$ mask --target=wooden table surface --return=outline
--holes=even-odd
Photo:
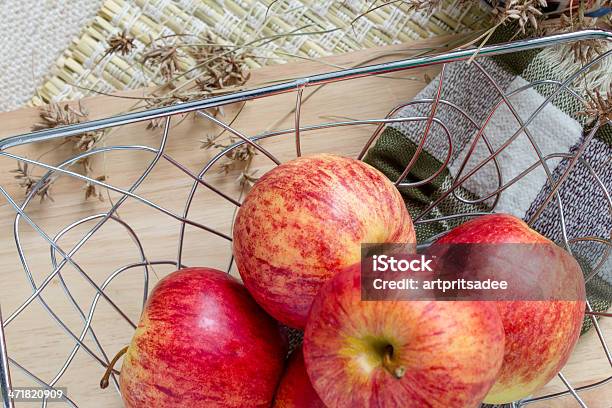
[[[312,95],[303,106],[302,124],[312,124],[344,118],[381,118],[400,103],[409,101],[438,70],[437,66],[385,76],[358,79],[325,86]],[[6,328],[9,355],[47,382],[54,377],[75,344],[35,301]],[[253,72],[250,84],[259,84],[337,69],[330,64],[346,67],[401,58],[434,49],[442,50],[448,43],[449,37],[331,57],[319,62],[305,61],[267,67]],[[87,216],[107,211],[111,201],[84,200],[83,182],[62,176],[53,187],[52,194],[55,201],[40,203],[35,199],[25,211],[48,235],[53,236],[70,223]],[[108,222],[73,258],[99,285],[113,271],[123,265],[142,260],[126,229],[116,222]],[[149,261],[176,259],[179,222],[129,198],[117,212],[137,233]],[[14,212],[5,199],[0,201],[0,273],[2,279],[0,298],[3,316],[7,318],[33,292],[17,254],[13,232]],[[69,396],[81,407],[120,407],[120,399],[113,389],[100,390],[98,384],[104,369],[80,349],[70,367],[56,385],[67,387]],[[198,172],[215,152],[200,149],[200,140],[220,130],[207,122],[190,116],[180,123],[174,122],[165,152],[193,172]],[[166,161],[161,161],[138,189],[138,194],[180,215],[193,180]],[[273,128],[293,127],[292,110],[296,102],[293,92],[247,103],[234,126],[249,135]],[[373,126],[354,126],[303,133],[303,154],[329,151],[354,157],[374,130]],[[563,373],[576,387],[612,375],[594,331],[582,337]],[[187,227],[183,260],[185,265],[204,265],[226,269],[230,258],[230,245],[226,240],[193,227]],[[149,152],[114,152],[94,160],[94,175],[107,174],[109,183],[126,189],[138,177],[152,158]],[[133,329],[102,299],[93,317],[93,327],[109,358],[129,342]],[[188,218],[229,234],[234,206],[210,191],[199,187]],[[143,268],[128,270],[111,283],[105,292],[136,322],[140,313],[143,283]],[[40,283],[52,270],[49,245],[22,220],[19,234],[35,282]],[[83,323],[55,278],[43,292],[45,301],[73,332],[80,333]],[[146,124],[135,124],[111,131],[105,144],[135,144],[158,146],[161,130],[146,130]],[[0,114],[0,138],[27,132],[38,119],[38,109],[27,108],[14,112]],[[91,118],[105,117],[130,109],[135,101],[99,95],[82,101]],[[58,142],[46,142],[31,146],[14,148],[10,152],[36,158],[54,165],[72,153],[69,143],[56,149]],[[87,312],[95,292],[75,268],[66,265],[61,274],[81,307]],[[0,183],[19,204],[25,195],[10,171],[16,168],[16,161],[0,156]],[[210,183],[235,199],[240,195],[236,170],[226,176],[215,166],[205,179]],[[295,157],[294,139],[290,136],[265,141],[264,146],[283,161]],[[581,394],[590,407],[611,408],[612,384]],[[69,250],[94,223],[88,222],[66,234],[58,243],[65,251]],[[535,407],[578,407],[571,397],[531,405]],[[252,168],[260,175],[273,166],[268,159],[259,153]],[[33,382],[12,366],[13,385],[24,386]],[[174,269],[170,266],[155,266],[151,278],[152,284]],[[556,378],[537,394],[565,390],[563,384]],[[601,322],[605,336],[612,339],[612,320]],[[229,121],[238,107],[226,107],[222,120]],[[85,343],[99,354],[91,337],[87,335]],[[114,203],[120,195],[110,192]],[[127,95],[143,94],[137,90]],[[305,98],[314,91],[308,88]]]

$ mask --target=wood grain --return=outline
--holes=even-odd
[[[326,86],[315,92],[311,88],[305,92],[306,101],[302,113],[302,124],[312,124],[344,118],[381,118],[397,105],[410,99],[426,84],[425,75],[433,77],[439,69],[431,67],[382,77],[363,78]],[[52,380],[75,344],[47,314],[37,300],[6,328],[10,356],[46,381]],[[54,236],[68,224],[84,217],[108,211],[111,201],[84,200],[83,182],[62,176],[53,187],[54,202],[39,203],[36,199],[26,207],[26,213],[50,236]],[[262,84],[335,69],[330,64],[350,67],[368,60],[372,63],[416,54],[426,49],[442,49],[449,39],[443,38],[331,57],[319,62],[308,61],[263,68],[253,72],[251,84]],[[138,250],[125,228],[110,220],[74,256],[75,261],[100,285],[112,271],[123,265],[141,260]],[[129,198],[117,213],[138,235],[148,260],[176,260],[179,222]],[[0,200],[0,274],[3,278],[0,295],[3,317],[7,317],[33,292],[17,254],[13,229],[15,213],[6,200]],[[67,372],[57,383],[67,388],[69,396],[82,407],[120,407],[122,402],[115,391],[97,387],[104,368],[80,349]],[[196,174],[212,156],[212,152],[199,149],[201,139],[220,130],[208,122],[191,116],[180,122],[174,119],[166,153]],[[161,161],[138,189],[138,194],[178,215],[182,214],[193,180],[166,161]],[[292,110],[295,104],[295,93],[248,102],[234,126],[249,136],[268,129],[293,127]],[[303,153],[323,151],[355,156],[373,131],[373,126],[355,126],[302,133]],[[582,338],[564,372],[573,385],[579,385],[604,378],[612,373],[595,335],[592,331]],[[189,265],[204,265],[226,269],[230,258],[230,244],[226,240],[194,227],[187,227],[182,263]],[[149,152],[116,152],[94,159],[95,174],[107,173],[109,184],[128,189],[154,156]],[[188,218],[227,234],[230,230],[234,206],[201,186],[197,191]],[[109,358],[130,341],[132,329],[104,300],[100,300],[93,319],[93,327]],[[140,311],[143,288],[143,267],[122,273],[105,291],[135,323]],[[38,284],[53,270],[48,244],[23,221],[19,225],[19,234],[33,279]],[[72,331],[79,334],[84,324],[65,295],[56,277],[44,291],[44,300]],[[130,144],[157,146],[160,141],[160,130],[146,130],[144,123],[113,130],[107,138],[107,145]],[[0,138],[26,132],[38,119],[37,109],[23,109],[0,115]],[[91,118],[107,117],[129,109],[135,101],[109,96],[99,96],[82,101]],[[75,268],[66,265],[61,274],[79,305],[87,312],[95,292]],[[205,176],[205,180],[232,197],[239,198],[241,194],[236,182],[237,172],[221,173],[218,165]],[[13,159],[0,157],[0,184],[20,204],[24,195],[9,171],[17,166]],[[295,157],[294,137],[290,136],[265,141],[264,146],[282,161]],[[611,386],[582,394],[590,407],[608,408],[612,395]],[[11,149],[13,153],[35,158],[56,147],[58,142],[45,143]],[[93,221],[71,230],[58,243],[67,252],[93,225]],[[43,156],[45,162],[55,164],[73,152],[67,144]],[[575,401],[567,398],[532,405],[540,407],[575,407]],[[261,175],[273,164],[260,153],[255,159],[253,168]],[[160,278],[173,270],[173,266],[155,266],[151,274],[151,286]],[[13,384],[21,386],[32,384],[18,369],[12,368]],[[540,392],[545,393],[565,389],[556,379]],[[612,332],[612,321],[601,321],[604,333],[608,338]],[[229,121],[238,106],[225,108],[223,120]],[[100,356],[91,337],[87,335],[85,343]],[[119,194],[109,193],[113,203],[119,198]],[[121,95],[142,94],[142,90]]]

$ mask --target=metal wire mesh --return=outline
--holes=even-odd
[[[431,182],[448,166],[453,145],[453,139],[445,123],[436,116],[437,107],[448,105],[469,119],[466,110],[441,97],[446,64],[459,63],[477,54],[473,48],[432,56],[423,57],[317,75],[289,82],[194,102],[186,103],[7,138],[0,141],[0,156],[45,169],[46,173],[22,202],[10,195],[5,187],[0,185],[0,193],[16,213],[12,232],[23,271],[31,289],[31,294],[14,310],[4,310],[0,333],[0,374],[3,407],[13,407],[13,402],[7,393],[11,386],[10,372],[19,372],[46,389],[53,389],[70,369],[77,355],[83,355],[103,369],[108,365],[109,357],[92,323],[100,304],[107,305],[103,311],[135,328],[136,324],[122,308],[109,290],[110,283],[129,270],[142,270],[143,292],[131,294],[143,305],[148,293],[150,276],[156,266],[166,265],[182,268],[186,229],[192,226],[230,243],[231,236],[215,227],[203,224],[191,216],[190,211],[197,191],[215,195],[237,208],[241,202],[217,188],[207,180],[212,167],[230,152],[247,144],[276,165],[281,161],[260,143],[267,139],[295,139],[295,156],[301,156],[303,135],[323,129],[366,125],[375,126],[375,130],[356,158],[362,159],[385,128],[392,123],[419,123],[425,127],[417,151],[395,183],[400,188],[418,187]],[[596,242],[604,245],[605,249],[591,266],[591,276],[601,272],[609,255],[610,244],[609,237],[584,236],[568,238],[565,228],[565,213],[558,191],[576,166],[584,166],[591,178],[583,182],[595,184],[606,201],[601,210],[612,214],[612,201],[604,183],[581,156],[602,123],[598,122],[586,133],[581,146],[571,153],[560,152],[543,156],[528,127],[539,113],[560,93],[568,93],[580,101],[584,98],[572,90],[571,84],[593,65],[612,55],[610,50],[562,81],[546,81],[557,88],[525,121],[516,113],[509,95],[500,90],[499,101],[482,124],[472,120],[477,139],[482,138],[489,148],[489,157],[453,181],[440,196],[414,217],[416,224],[422,225],[454,219],[459,220],[481,215],[482,211],[439,216],[433,210],[449,195],[466,204],[476,204],[492,199],[490,211],[494,211],[500,196],[536,168],[543,168],[550,183],[550,192],[529,222],[536,221],[550,201],[556,203],[558,219],[562,227],[563,244],[570,251],[579,243]],[[306,125],[301,124],[303,90],[307,88],[366,76],[379,75],[427,66],[439,63],[442,67],[436,97],[412,101],[408,104],[425,104],[431,107],[429,116],[400,117],[396,114],[407,104],[394,108],[386,117],[378,119],[354,119]],[[71,223],[52,236],[30,216],[28,209],[33,199],[48,179],[60,175],[76,178],[119,195],[108,211],[83,217]],[[71,349],[53,378],[40,378],[22,361],[17,361],[8,354],[4,330],[34,306],[36,300],[50,320],[62,330],[61,341],[72,344]],[[152,120],[163,119],[162,134],[158,146],[132,145],[110,145],[77,155],[58,165],[53,165],[12,152],[11,148],[103,129],[112,128]],[[196,173],[170,156],[166,150],[174,117],[188,112],[194,112],[235,136],[239,141],[220,151]],[[262,98],[290,92],[296,93],[294,127],[270,130],[254,135],[247,135],[209,113],[205,109]],[[77,260],[77,255],[91,238],[106,224],[114,224],[129,236],[135,245],[139,260],[124,265],[111,272],[100,285]],[[118,217],[118,211],[128,199],[153,210],[156,214],[177,220],[180,229],[176,257],[172,259],[153,259],[147,256],[141,237],[145,232]],[[151,157],[141,175],[126,188],[80,174],[70,169],[71,165],[84,158],[119,151],[129,154],[143,153]],[[139,187],[151,178],[160,162],[169,165],[190,178],[192,184],[182,212],[170,209],[157,202],[138,193]],[[612,41],[612,34],[593,30],[481,48],[473,62],[495,84],[479,62],[480,58],[594,38]],[[409,183],[406,178],[422,152],[433,124],[441,127],[446,135],[449,154],[441,167],[424,180]],[[539,159],[511,180],[503,180],[499,170],[498,156],[524,131]],[[21,239],[23,227],[28,225],[43,239],[50,250],[51,267],[43,279],[37,279],[31,270]],[[494,163],[497,169],[497,188],[485,197],[473,200],[462,197],[457,193],[465,181],[487,163]],[[499,148],[489,146],[485,130],[494,113],[503,106],[510,110],[519,124],[518,130]],[[64,322],[61,312],[50,306],[44,294],[53,281],[60,286],[65,296],[82,321],[81,330],[75,331]],[[571,394],[580,406],[586,406],[580,395],[581,391],[603,385],[612,379],[612,375],[595,383],[575,388],[560,372],[559,377],[567,389],[557,393],[519,401],[513,406],[522,406],[539,401]],[[67,283],[61,273],[68,267],[74,268],[95,292],[94,297],[83,301]],[[605,356],[612,368],[612,357],[596,316],[609,317],[607,313],[595,313],[588,303],[587,308]],[[556,158],[568,158],[569,164],[560,177],[554,178],[548,161]],[[60,241],[67,235],[85,228],[73,246],[65,247]],[[76,407],[78,403],[65,396],[61,399],[66,405]],[[518,94],[539,84],[532,83],[512,92]],[[118,393],[117,371],[110,377]],[[233,260],[228,252],[229,271]],[[43,399],[42,406],[47,406],[48,401]]]

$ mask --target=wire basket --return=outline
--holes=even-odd
[[[464,167],[475,150],[470,148],[459,173],[444,186],[439,196],[413,217],[417,228],[425,229],[432,225],[450,226],[476,216],[495,211],[501,197],[511,186],[518,185],[535,169],[543,169],[549,184],[548,193],[529,221],[534,224],[550,206],[561,229],[560,244],[571,250],[584,252],[583,245],[592,244],[586,252],[596,253],[589,263],[590,277],[609,274],[610,235],[601,236],[595,231],[582,231],[581,235],[569,234],[566,228],[568,212],[559,195],[564,183],[580,168],[584,184],[593,187],[602,198],[601,207],[592,210],[612,216],[612,199],[596,170],[581,156],[599,129],[607,124],[602,121],[590,122],[579,145],[570,152],[560,151],[543,155],[528,126],[561,94],[583,103],[586,98],[572,88],[587,70],[612,55],[611,49],[566,78],[532,82],[505,94],[485,65],[486,58],[588,40],[612,41],[612,35],[599,29],[484,47],[479,50],[468,49],[315,75],[265,87],[26,134],[0,140],[0,157],[40,168],[47,172],[20,203],[0,184],[0,192],[15,212],[11,233],[16,245],[16,265],[30,292],[18,305],[6,304],[7,293],[0,292],[4,316],[0,320],[0,379],[3,407],[21,406],[8,395],[13,386],[35,385],[51,391],[69,380],[85,390],[95,388],[112,355],[128,342],[150,288],[150,281],[162,269],[169,271],[190,264],[192,258],[201,265],[215,266],[236,272],[231,252],[231,218],[243,197],[223,190],[225,177],[211,170],[233,151],[250,145],[265,168],[312,150],[312,135],[325,135],[325,144],[318,140],[317,149],[337,150],[336,133],[360,130],[359,144],[346,148],[362,160],[387,127],[401,124],[419,131],[415,150],[395,184],[403,192],[432,183],[450,162],[453,151],[459,150],[448,123],[437,112],[443,105],[467,118],[473,134],[484,142],[489,154],[467,171]],[[315,123],[304,125],[306,110],[317,108],[302,106],[306,92],[324,85],[339,86],[366,77],[399,75],[432,66],[440,70],[433,97],[416,99],[392,109],[384,118],[354,119],[355,112],[346,112],[337,120],[321,121],[326,112],[315,112]],[[113,195],[108,211],[80,213],[52,234],[36,221],[41,212],[62,211],[60,204],[48,211],[34,206],[36,196],[50,178],[59,176],[77,179]],[[57,165],[27,158],[20,148],[35,146],[49,140],[102,130],[144,126],[151,120],[161,121],[159,139],[151,138],[150,144],[132,143],[126,135],[114,143],[75,156]],[[495,104],[482,123],[471,119],[468,109],[443,98],[445,71],[456,64],[472,64],[498,91]],[[291,115],[292,127],[265,129],[249,135],[211,113],[213,108],[278,98],[294,95],[295,108]],[[200,152],[191,163],[181,163],[173,157],[173,151],[190,148],[171,138],[178,116],[193,112],[203,121],[225,130],[237,140],[202,164]],[[581,392],[607,384],[612,378],[612,359],[598,319],[611,316],[605,311],[596,313],[589,303],[587,313],[601,344],[601,360],[609,362],[607,375],[592,383],[576,386],[560,372],[559,377],[566,389],[512,403],[515,408],[548,399],[573,396],[579,406],[587,406],[580,396]],[[143,164],[136,179],[128,182],[115,174],[111,182],[79,174],[70,168],[81,159],[97,156],[128,155],[128,166]],[[538,159],[506,181],[500,171],[502,155],[521,133],[527,136]],[[117,371],[110,377],[117,393],[106,390],[79,401],[86,392],[72,392],[59,398],[68,406],[120,406]],[[507,108],[518,124],[515,132],[499,147],[491,146],[486,135],[495,112]],[[476,199],[460,195],[472,175],[488,164],[494,167],[495,188],[487,196]],[[540,86],[549,86],[553,90],[526,119],[517,114],[510,97]],[[431,144],[443,144],[442,165],[418,182],[406,179]],[[159,234],[168,222],[175,230],[177,239],[163,244],[168,256],[152,257],[148,245],[159,245]],[[39,328],[31,325],[43,319],[57,329],[57,335],[38,338]],[[149,198],[141,193],[147,183],[162,183],[161,194]],[[80,254],[97,250],[98,265],[86,266],[80,262]],[[402,116],[407,106],[423,105],[429,114]],[[448,198],[460,204],[453,213],[441,213],[438,208]],[[553,174],[550,163],[554,159],[568,160],[560,174]],[[18,349],[24,335],[37,347],[24,347],[15,355],[6,351]],[[147,223],[130,223],[128,213],[143,213]],[[40,239],[37,249],[24,244],[27,233]],[[174,191],[174,180],[186,189],[184,198]],[[98,322],[103,320],[108,334],[95,329]],[[58,349],[62,361],[56,361],[49,349]],[[36,373],[41,366],[54,367],[43,375]],[[51,402],[43,397],[39,405],[46,406]],[[24,326],[13,334],[10,326]],[[113,258],[122,259],[118,266],[112,262]]]

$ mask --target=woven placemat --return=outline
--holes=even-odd
[[[373,9],[372,2],[365,0],[107,0],[93,20],[85,26],[80,35],[62,55],[48,79],[38,90],[30,104],[39,105],[53,101],[76,99],[97,92],[131,89],[159,84],[159,76],[151,69],[140,64],[145,45],[163,36],[180,34],[194,36],[210,33],[221,42],[245,44],[254,40],[268,38],[257,43],[257,57],[247,58],[250,69],[273,63],[280,63],[297,58],[314,58],[377,46],[393,44],[440,35],[477,30],[486,27],[488,8],[475,1],[471,7],[456,7],[457,0],[447,0],[431,15],[426,11],[412,11],[404,2],[392,2],[386,6]],[[109,47],[108,38],[123,32],[135,38],[135,49],[129,55],[105,54]]]

